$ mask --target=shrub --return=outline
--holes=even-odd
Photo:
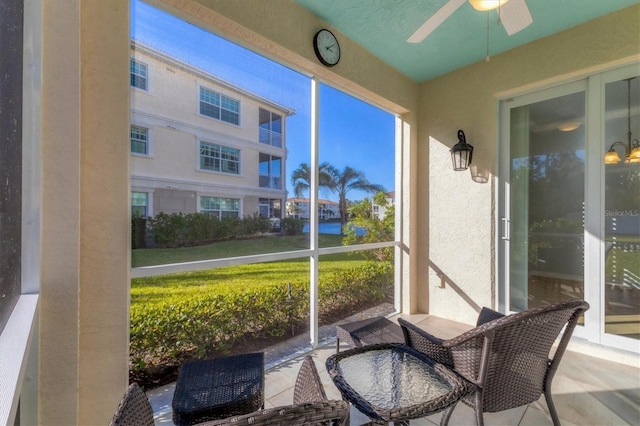
[[[178,213],[169,215],[161,212],[149,221],[149,227],[152,229],[155,241],[159,246],[172,247],[178,247],[184,245],[185,239],[186,220],[184,213]]]
[[[283,336],[294,326],[308,321],[309,309],[309,282],[300,282],[288,284],[254,284],[212,287],[186,295],[179,287],[165,288],[160,285],[155,286],[140,300],[132,301],[130,313],[130,354],[131,370],[136,374],[148,369],[178,365],[190,358],[200,358],[212,353],[229,351],[237,341],[246,337]],[[361,266],[323,276],[319,284],[319,315],[322,323],[328,323],[343,317],[344,312],[352,313],[359,308],[382,302],[392,290],[393,268],[391,264],[383,262],[368,262]],[[213,273],[209,271],[193,278],[193,283],[183,285],[199,285],[207,272],[210,280]]]
[[[176,213],[170,214],[160,213],[153,218],[149,219],[149,228],[158,247],[177,247],[201,245],[233,238],[243,238],[252,237],[269,231],[271,227],[269,219],[260,217],[256,214],[242,218],[227,218],[219,219],[206,213]]]
[[[285,235],[292,236],[296,235],[300,235],[303,233],[304,225],[304,221],[299,219],[291,218],[285,218],[281,220],[281,232]]]

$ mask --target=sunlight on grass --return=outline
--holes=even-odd
[[[309,237],[307,233],[303,235],[267,237],[252,239],[223,241],[203,246],[191,247],[156,249],[133,249],[131,257],[132,267],[136,267],[214,259],[291,251],[309,249]],[[342,239],[341,235],[319,234],[319,247],[342,246]]]
[[[199,297],[204,293],[223,294],[237,290],[239,286],[248,289],[275,284],[302,283],[309,281],[309,263],[308,258],[283,261],[235,266],[222,268],[133,279],[131,286],[131,304],[137,304],[162,303],[174,296],[179,296],[184,298]],[[324,256],[319,265],[319,269],[322,274],[329,274],[349,268],[353,268],[365,263],[364,256],[355,254],[336,254],[329,256]]]

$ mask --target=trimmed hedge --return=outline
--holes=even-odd
[[[296,235],[301,235],[303,232],[305,222],[299,219],[291,218],[283,218],[281,221],[281,234],[291,236]]]
[[[170,214],[160,213],[153,218],[148,219],[147,227],[152,233],[155,242],[158,247],[177,247],[201,245],[223,240],[247,238],[262,234],[270,231],[271,224],[268,218],[261,217],[256,214],[242,218],[217,218],[205,213],[176,213]]]
[[[209,353],[230,350],[237,341],[246,337],[283,336],[295,326],[309,321],[309,282],[289,284],[275,284],[222,287],[218,290],[203,291],[187,296],[179,291],[159,291],[151,296],[162,301],[151,303],[132,303],[130,314],[130,357],[131,369],[135,374],[149,369],[179,365],[187,359],[204,357]],[[319,283],[319,312],[321,323],[333,321],[345,312],[352,313],[360,307],[384,301],[393,288],[393,265],[385,262],[368,262],[362,266],[325,275]]]

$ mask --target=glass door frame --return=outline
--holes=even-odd
[[[510,212],[510,164],[511,160],[510,143],[510,117],[512,109],[580,92],[585,92],[585,98],[588,105],[587,90],[587,80],[583,79],[556,86],[544,88],[538,91],[524,94],[514,97],[500,100],[499,107],[499,139],[497,151],[497,167],[496,192],[497,196],[496,201],[498,210],[495,227],[496,231],[496,247],[498,251],[496,258],[496,275],[498,287],[496,294],[496,305],[500,312],[513,313],[510,309],[509,303],[510,299],[510,279],[509,275],[510,255],[510,225],[511,221]],[[574,332],[575,336],[586,338],[584,326],[578,326]],[[586,132],[585,150],[588,150],[589,143],[588,128]],[[587,294],[587,275],[585,270],[585,298]],[[588,164],[585,164],[585,175],[589,175]],[[585,231],[585,257],[587,252]],[[586,111],[588,115],[589,108],[587,104]],[[585,191],[586,199],[588,191]],[[585,314],[585,325],[587,320]]]
[[[496,305],[501,312],[511,313],[509,306],[510,295],[509,270],[510,260],[509,256],[510,184],[510,115],[511,109],[581,91],[585,91],[586,106],[585,121],[585,172],[584,265],[584,290],[585,300],[592,306],[585,314],[584,324],[575,328],[574,336],[585,339],[590,342],[639,353],[639,341],[634,339],[605,333],[605,296],[604,277],[605,227],[604,218],[605,196],[605,165],[603,160],[606,148],[602,142],[605,136],[605,84],[640,75],[640,63],[633,64],[588,75],[578,80],[561,83],[555,86],[542,87],[536,91],[516,96],[499,99],[499,133],[497,151],[497,167],[496,192],[497,214],[495,218],[495,237],[497,252],[495,269],[497,282]]]

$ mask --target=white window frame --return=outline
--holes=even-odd
[[[143,217],[147,217],[151,216],[150,211],[150,193],[145,191],[140,191],[132,190],[131,193],[131,212],[133,216],[133,208],[135,207],[139,207],[142,205],[138,204],[134,204],[133,201],[133,194],[135,193],[139,194],[143,194],[146,196],[145,205],[144,204],[145,210],[145,215],[141,216]]]
[[[134,142],[141,143],[145,143],[145,152],[134,152],[130,147],[130,153],[137,156],[150,157],[150,129],[147,127],[134,124],[131,124],[130,129],[130,145]],[[136,128],[144,130],[146,136],[146,140],[144,141],[138,139],[134,139],[132,134],[135,127]]]
[[[242,204],[242,200],[239,198],[228,197],[216,196],[202,195],[198,197],[198,212],[203,213],[207,213],[212,216],[217,215],[218,219],[223,219],[223,212],[235,212],[235,210],[211,209],[204,209],[202,206],[202,202],[205,198],[225,200],[236,200],[238,204],[237,217],[241,219]]]
[[[221,173],[236,176],[241,176],[241,151],[240,149],[202,140],[200,140],[198,144],[198,170],[209,172]],[[219,161],[219,166],[218,170],[211,168],[204,168],[202,162],[203,156],[207,158],[211,158]],[[237,151],[237,160],[224,159],[222,153],[223,149]],[[206,155],[202,153],[203,145],[204,144],[208,145],[210,149],[218,149],[219,153],[218,157],[210,155]],[[224,162],[231,163],[237,163],[237,172],[225,171],[223,165]]]
[[[209,118],[225,123],[236,126],[240,126],[241,122],[241,101],[239,100],[223,94],[219,92],[200,85],[198,93],[198,113],[203,116]],[[218,109],[218,116],[206,114],[202,112],[202,104],[213,106]],[[203,90],[219,98],[218,105],[205,100],[203,100]],[[237,123],[223,119],[223,111],[237,115]],[[224,101],[231,101],[236,103],[238,111],[233,111],[224,106]]]
[[[149,66],[146,64],[134,58],[130,58],[130,87],[147,92],[149,91]],[[140,75],[137,73],[131,70],[132,63],[144,67],[145,76]],[[134,84],[131,84],[131,75],[144,80],[145,84],[144,88]]]

